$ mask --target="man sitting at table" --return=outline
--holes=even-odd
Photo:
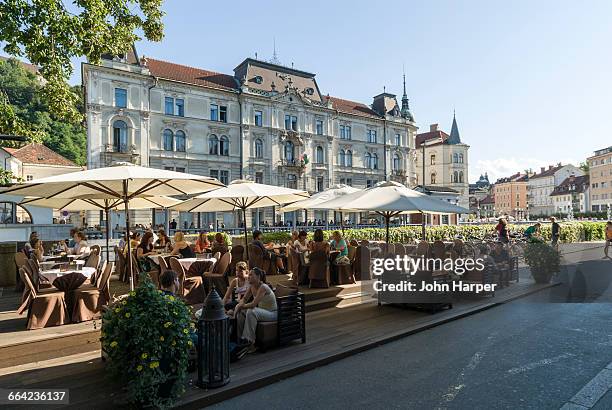
[[[276,265],[278,271],[282,274],[287,274],[284,266],[283,260],[280,254],[277,254],[278,250],[274,249],[274,244],[264,245],[262,240],[263,236],[262,232],[256,229],[253,233],[253,239],[252,244],[258,247],[262,250],[263,256],[265,260],[269,260]]]

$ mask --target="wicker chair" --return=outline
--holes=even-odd
[[[322,251],[315,251],[310,253],[309,259],[310,263],[309,274],[310,287],[313,288],[313,287],[328,288],[330,283],[330,276],[328,256],[327,253],[321,250]]]

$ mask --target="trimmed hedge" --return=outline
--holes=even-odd
[[[427,241],[440,240],[452,240],[459,235],[467,239],[473,237],[482,238],[494,232],[496,224],[487,224],[483,225],[458,225],[428,226],[426,230]],[[578,221],[561,223],[560,242],[567,243],[585,241],[593,241],[604,240],[605,222],[588,222]],[[421,240],[421,226],[406,226],[404,227],[390,227],[390,241],[405,243]],[[362,240],[386,240],[386,232],[385,228],[364,228],[360,229],[345,229],[344,236],[349,239]],[[277,242],[284,243],[288,241],[291,235],[290,231],[264,233],[264,242]],[[551,223],[543,223],[541,229],[542,236],[548,242],[551,238]],[[530,225],[514,225],[510,224],[509,229],[511,233],[522,235],[524,230]],[[333,231],[323,231],[325,239],[328,240]],[[309,238],[312,239],[313,232],[309,232]]]

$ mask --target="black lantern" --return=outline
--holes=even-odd
[[[214,286],[205,301],[201,317],[198,322],[198,380],[197,385],[201,388],[214,388],[222,386],[226,384],[230,381],[229,370],[230,356],[229,347],[229,319],[225,312],[223,302]]]

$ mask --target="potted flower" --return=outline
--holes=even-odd
[[[188,354],[193,345],[192,336],[194,325],[191,319],[190,309],[178,298],[158,290],[146,274],[135,291],[130,292],[127,296],[113,303],[103,315],[101,338],[102,348],[107,358],[107,366],[115,376],[121,380],[126,387],[130,400],[141,405],[149,405],[161,408],[169,407],[183,393],[187,376]]]
[[[546,243],[542,242],[529,242],[526,246],[524,252],[524,258],[527,264],[530,268],[531,273],[536,283],[550,283],[553,274],[559,272],[560,264],[560,255],[559,251]]]

